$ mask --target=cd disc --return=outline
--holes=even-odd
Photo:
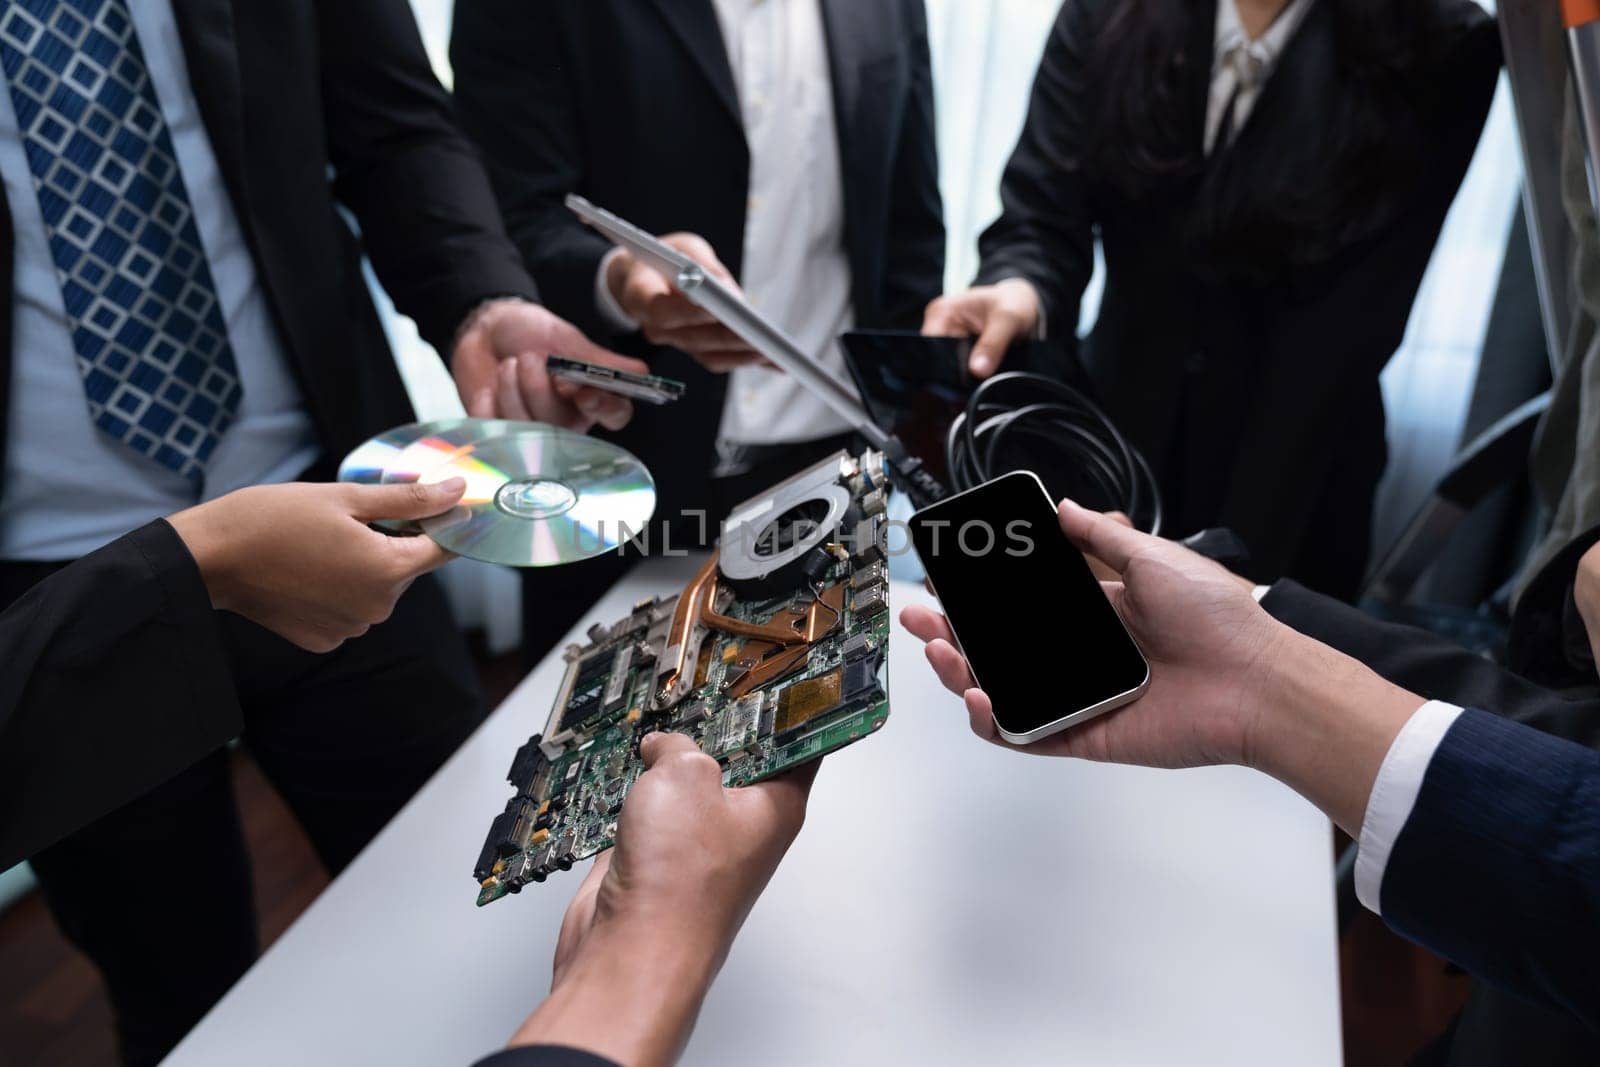
[[[655,487],[649,471],[634,455],[612,444],[556,428],[523,424],[520,431],[469,443],[422,475],[423,482],[434,483],[462,476],[468,485],[461,503],[446,514],[421,521],[422,529],[445,549],[470,558],[517,567],[544,567],[591,558],[615,549],[642,531],[655,508]]]

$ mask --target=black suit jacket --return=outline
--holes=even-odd
[[[424,338],[448,355],[454,331],[474,304],[493,294],[535,296],[537,291],[503,229],[481,162],[454,123],[449,99],[432,74],[407,0],[275,0],[271,3],[234,3],[229,0],[172,0],[196,100],[293,372],[330,460],[336,460],[358,442],[413,415],[360,270],[362,248],[401,311],[415,319]],[[13,242],[9,210],[0,213],[0,420],[5,416],[9,386]],[[354,214],[360,237],[340,213],[340,205]]]
[[[220,639],[217,618],[198,569],[183,542],[165,521],[157,521],[129,534],[38,583],[0,615],[0,871],[161,784],[239,734],[243,715]]]
[[[509,228],[551,308],[592,334],[649,360],[656,371],[690,383],[686,399],[662,409],[642,408],[617,439],[645,459],[657,478],[661,514],[710,505],[708,482],[726,379],[704,371],[684,354],[612,336],[594,304],[595,272],[611,245],[561,206],[566,193],[577,192],[652,232],[694,231],[706,238],[737,278],[742,268],[749,159],[735,85],[711,0],[458,0],[452,45],[457,105],[464,127],[482,144]],[[863,326],[917,328],[926,303],[942,292],[945,239],[939,190],[927,32],[922,0],[820,0],[829,45],[856,321]]]
[[[1102,242],[1107,271],[1104,298],[1084,357],[1108,413],[1151,460],[1167,501],[1171,535],[1220,524],[1238,531],[1253,552],[1248,572],[1259,581],[1289,575],[1341,596],[1353,594],[1367,554],[1372,493],[1385,459],[1378,372],[1399,344],[1423,270],[1477,140],[1495,86],[1500,52],[1494,20],[1469,0],[1432,0],[1426,12],[1439,53],[1423,108],[1422,173],[1398,167],[1386,178],[1410,184],[1408,197],[1374,233],[1350,240],[1323,261],[1285,266],[1260,279],[1256,262],[1230,262],[1223,250],[1204,255],[1189,237],[1197,205],[1230,188],[1248,197],[1253,172],[1276,165],[1286,146],[1319,136],[1342,81],[1332,4],[1315,4],[1283,53],[1238,137],[1195,172],[1177,174],[1134,193],[1099,171],[1090,137],[1101,104],[1091,72],[1103,21],[1122,0],[1066,0],[1043,53],[1023,133],[1002,179],[1003,216],[980,238],[982,283],[1021,276],[1038,287],[1052,334],[1070,338],[1092,267],[1096,233]],[[1187,151],[1200,158],[1212,64],[1215,0],[1186,4],[1189,43],[1178,91],[1185,103]]]

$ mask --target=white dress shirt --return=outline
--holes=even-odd
[[[850,380],[835,339],[853,326],[852,277],[844,239],[844,195],[827,41],[818,0],[713,0],[740,101],[750,164],[741,285],[748,300],[844,383]],[[814,440],[853,428],[786,374],[763,366],[732,370],[719,433],[723,440],[745,445]],[[596,298],[603,315],[619,329],[636,328],[605,285],[607,257],[596,278]]]
[[[1208,156],[1220,143],[1225,145],[1245,124],[1262,87],[1271,73],[1280,55],[1309,10],[1312,0],[1291,0],[1260,37],[1252,39],[1242,24],[1235,0],[1218,0],[1215,25],[1212,77],[1208,102],[1204,147]],[[1231,98],[1234,102],[1231,130],[1225,132],[1220,128]]]
[[[0,508],[0,560],[62,560],[80,557],[151,520],[196,503],[192,483],[94,428],[31,174],[21,143],[9,87],[0,83],[0,166],[14,232],[13,365],[5,455],[4,503]],[[240,410],[208,463],[203,498],[208,500],[242,486],[293,479],[319,457],[315,432],[274,327],[252,258],[231,205],[193,94],[170,3],[153,0],[128,5],[194,211],[196,226],[209,263],[244,391]]]

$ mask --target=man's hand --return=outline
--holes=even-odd
[[[1247,584],[1221,566],[1179,545],[1135,531],[1105,516],[1063,501],[1060,511],[1062,530],[1079,549],[1123,577],[1101,584],[1151,665],[1151,686],[1135,703],[1020,749],[1033,753],[1160,767],[1187,767],[1231,762],[1256,767],[1294,787],[1352,833],[1358,832],[1371,785],[1394,737],[1423,701],[1378,677],[1360,664],[1278,623],[1256,603]],[[915,605],[902,612],[901,621],[910,632],[927,642],[926,655],[945,687],[963,696],[973,731],[993,743],[1015,748],[998,737],[989,697],[977,687],[942,615]]]
[[[1580,559],[1577,570],[1574,595],[1577,608],[1584,623],[1594,660],[1600,666],[1600,541],[1594,546],[1588,549]]]
[[[687,1040],[700,1004],[742,923],[800,829],[817,763],[778,778],[738,789],[724,789],[719,764],[680,734],[651,734],[640,747],[647,771],[637,780],[624,804],[615,848],[599,858],[566,912],[556,952],[552,993],[512,1039],[512,1044],[556,1044],[583,1048],[629,1065],[673,1062]]]
[[[467,484],[459,478],[432,485],[291,484],[246,488],[172,516],[169,521],[196,560],[215,608],[240,614],[310,652],[328,652],[389,618],[398,600],[415,579],[454,558],[425,536],[389,537],[367,526],[380,519],[421,519],[448,511],[460,498]]]
[[[597,423],[609,430],[622,429],[633,415],[632,403],[625,397],[552,379],[546,369],[547,356],[557,355],[636,373],[648,373],[649,367],[641,361],[618,355],[593,344],[578,329],[542,307],[519,299],[494,300],[480,307],[468,321],[457,340],[450,368],[468,416],[542,422],[583,433]]]
[[[605,283],[614,299],[650,342],[686,352],[709,371],[721,374],[740,366],[761,362],[761,358],[744,342],[703,309],[693,304],[659,271],[636,260],[628,251],[613,253],[606,264]],[[659,239],[701,265],[711,275],[738,292],[738,284],[707,241],[694,233],[671,233]]]
[[[996,372],[1012,344],[1018,340],[1032,338],[1038,333],[1041,312],[1037,292],[1031,284],[1019,279],[1008,279],[992,285],[976,286],[963,293],[937,298],[928,305],[921,333],[928,336],[977,336],[969,361],[969,372],[976,378],[987,378]]]

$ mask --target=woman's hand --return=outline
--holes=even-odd
[[[287,484],[246,488],[174,515],[168,520],[195,558],[215,607],[241,615],[311,652],[327,652],[388,618],[400,597],[415,579],[454,557],[425,536],[391,537],[371,529],[368,524],[381,519],[421,519],[448,511],[461,497],[466,483],[460,478],[432,485]]]
[[[1039,298],[1032,284],[1020,279],[1008,279],[992,285],[976,286],[962,293],[936,298],[926,309],[922,333],[928,336],[976,336],[969,362],[969,372],[976,378],[987,378],[997,371],[1011,346],[1019,340],[1037,336],[1041,319]]]

